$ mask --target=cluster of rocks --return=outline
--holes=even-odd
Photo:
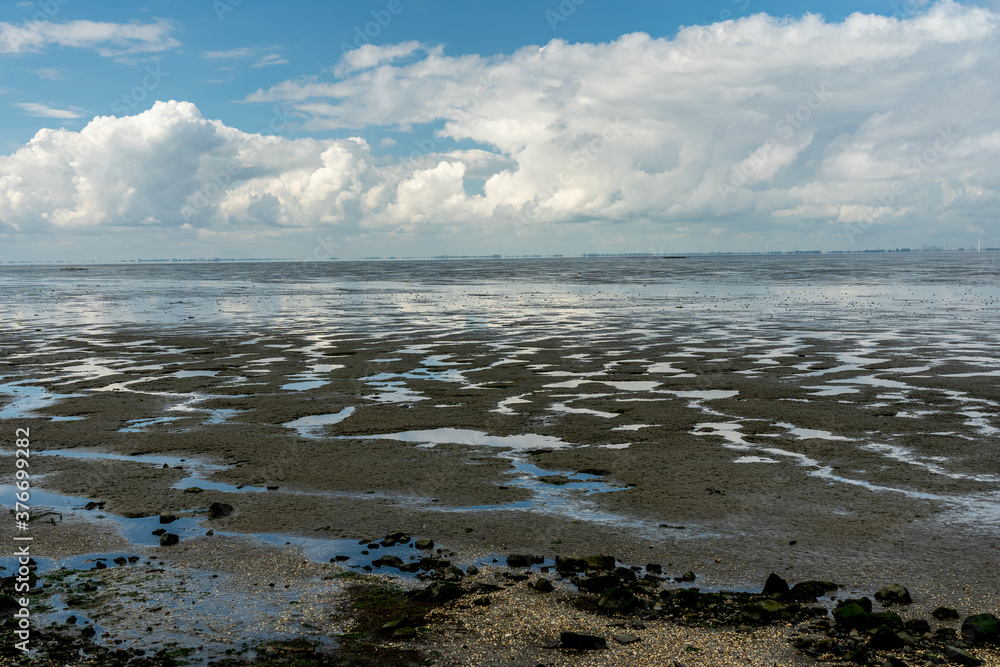
[[[822,660],[848,660],[856,663],[894,667],[935,665],[946,663],[975,666],[983,663],[970,652],[977,644],[1000,643],[995,615],[979,614],[965,617],[960,630],[944,626],[933,629],[929,621],[918,618],[905,619],[890,607],[910,604],[913,600],[906,588],[898,584],[887,585],[872,596],[886,611],[875,611],[872,598],[864,597],[839,600],[832,612],[818,604],[818,598],[830,596],[840,587],[831,581],[811,580],[790,584],[775,573],[769,576],[760,593],[729,591],[705,592],[693,587],[664,586],[697,580],[691,571],[675,577],[664,577],[661,564],[621,567],[613,556],[601,555],[578,558],[556,556],[554,567],[540,567],[537,574],[524,569],[544,563],[543,557],[510,553],[502,583],[477,582],[462,586],[463,577],[475,573],[475,567],[464,573],[447,560],[434,556],[422,558],[416,565],[433,583],[408,594],[417,600],[443,604],[471,594],[473,604],[490,605],[488,594],[520,581],[541,594],[555,590],[554,580],[568,581],[591,599],[597,613],[631,616],[632,627],[643,628],[643,621],[661,619],[703,626],[745,629],[776,624],[796,627],[792,643],[803,654]],[[608,638],[566,631],[550,648],[598,650],[608,647]],[[417,621],[403,619],[391,628],[395,637],[407,637]],[[931,614],[938,621],[959,620],[958,611],[942,606]],[[634,634],[613,635],[617,643],[640,641]],[[398,565],[397,561],[383,557],[383,564]]]
[[[216,519],[223,518],[232,514],[234,510],[233,506],[226,503],[214,502],[209,506],[207,513],[211,519]],[[180,538],[177,534],[168,532],[165,528],[158,528],[152,531],[152,535],[160,537],[160,547],[172,546],[179,543]],[[168,525],[178,520],[178,516],[168,513],[159,514],[159,523],[162,525]],[[209,530],[206,534],[210,536],[214,534],[214,530]]]
[[[70,616],[63,627],[32,629],[31,646],[35,653],[31,664],[35,667],[62,667],[69,664],[90,664],[108,667],[174,667],[178,664],[166,648],[155,651],[133,648],[126,649],[94,643],[95,631],[91,625],[76,629],[76,617]],[[3,618],[0,622],[0,664],[19,664],[25,657],[15,645],[19,640],[14,633],[18,625],[5,609],[0,614]],[[7,663],[8,658],[14,662]]]
[[[873,601],[867,597],[838,600],[831,618],[824,617],[800,628],[799,636],[793,639],[793,644],[805,654],[822,659],[844,658],[853,662],[898,667],[909,665],[930,666],[949,663],[975,667],[983,663],[969,651],[977,644],[1000,644],[997,617],[988,613],[972,615],[965,618],[959,630],[945,626],[933,629],[927,619],[913,618],[905,620],[896,610],[873,611]],[[900,584],[891,584],[875,593],[874,598],[885,607],[910,604],[912,600],[908,591]],[[955,620],[961,618],[956,609],[940,606],[931,613],[939,621]],[[879,661],[879,652],[892,654]]]

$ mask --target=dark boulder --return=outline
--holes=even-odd
[[[852,602],[834,609],[833,615],[837,623],[843,630],[848,631],[855,629],[861,631],[865,631],[870,627],[869,623],[868,614],[862,607]]]
[[[902,631],[905,627],[902,619],[897,612],[878,612],[869,614],[870,627],[875,628],[886,626],[894,632]]]
[[[966,651],[960,648],[951,645],[947,645],[944,650],[944,654],[949,658],[949,661],[967,667],[978,667],[983,664],[982,661]]]
[[[554,585],[550,580],[546,578],[540,577],[531,586],[534,590],[543,593],[548,593],[554,591]]]
[[[886,586],[876,592],[874,596],[876,600],[884,605],[909,604],[913,601],[910,594],[906,588],[898,583],[894,583]]]
[[[845,606],[852,603],[856,604],[862,608],[867,613],[872,613],[873,607],[872,599],[865,597],[861,598],[852,598],[839,601],[836,606],[837,608]]]
[[[961,617],[956,609],[949,607],[940,606],[933,611],[932,616],[936,619],[943,620],[957,619]]]
[[[789,597],[794,600],[805,601],[813,601],[817,598],[826,594],[826,592],[838,589],[834,582],[815,580],[810,580],[797,583],[789,590]]]
[[[767,596],[786,596],[789,592],[789,587],[787,581],[775,573],[771,573],[767,579],[761,594]]]
[[[234,510],[233,506],[225,503],[213,502],[210,506],[208,512],[210,518],[216,519],[225,517],[231,515]]]
[[[589,556],[584,559],[586,564],[587,569],[604,570],[614,570],[616,564],[616,560],[613,556],[605,555],[596,555],[594,556]]]
[[[559,648],[578,650],[598,650],[607,648],[607,643],[605,639],[597,636],[564,631],[560,633]]]
[[[581,579],[577,581],[577,586],[582,590],[592,593],[602,593],[611,588],[618,586],[619,582],[615,576],[611,575],[598,575]]]
[[[870,648],[877,650],[891,650],[902,647],[904,643],[902,639],[892,630],[888,627],[883,625],[874,632],[869,643]]]
[[[634,596],[630,590],[624,587],[614,587],[604,592],[598,601],[597,605],[602,611],[613,612],[627,612],[632,610],[639,604],[639,600]]]
[[[961,628],[961,634],[968,641],[975,644],[984,643],[1000,643],[1000,632],[998,632],[998,620],[996,616],[988,613],[969,616],[963,622]]]
[[[555,565],[558,572],[567,573],[581,572],[587,569],[587,564],[585,560],[581,558],[564,557],[559,555],[557,555],[555,559]]]
[[[529,567],[534,564],[544,562],[544,557],[525,554],[509,554],[507,557],[507,563],[508,567]]]

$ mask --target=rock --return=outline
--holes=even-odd
[[[76,624],[78,619],[75,615],[70,615],[70,616],[66,618],[65,623],[68,624]]]
[[[789,587],[786,581],[781,577],[775,573],[771,573],[766,581],[761,594],[767,596],[772,596],[776,595],[781,596],[786,596],[789,592]]]
[[[507,557],[507,563],[508,567],[530,567],[532,564],[545,562],[543,557],[525,554],[509,554]]]
[[[127,559],[125,557],[121,556],[113,559],[114,563],[119,566],[123,566],[127,563]]]
[[[94,569],[105,569],[108,567],[105,563],[101,561],[96,561]]]
[[[534,590],[543,593],[548,593],[554,591],[554,585],[550,580],[546,578],[540,577],[531,585]]]
[[[598,650],[607,648],[607,643],[605,639],[596,636],[565,631],[560,633],[560,640],[559,647],[564,649],[585,650]]]
[[[589,556],[584,559],[587,569],[606,570],[612,570],[615,568],[616,560],[613,556],[605,555],[597,555],[593,556]]]
[[[654,574],[662,574],[662,565],[655,563],[650,563],[646,565],[646,572]]]
[[[792,599],[804,601],[813,601],[817,598],[823,596],[826,592],[837,589],[837,585],[833,582],[816,580],[810,580],[797,583],[789,590],[789,595]]]
[[[897,634],[886,625],[881,625],[873,634],[869,643],[870,648],[877,650],[890,650],[902,647],[904,643],[897,635]]]
[[[412,638],[417,636],[417,629],[412,627],[404,627],[396,629],[392,634],[393,639],[405,639]]]
[[[753,608],[768,617],[779,613],[788,609],[789,605],[781,603],[772,599],[764,599],[756,602],[753,606]]]
[[[471,592],[490,593],[501,590],[500,586],[496,584],[480,581],[482,582],[474,582],[469,588]]]
[[[693,582],[696,578],[696,574],[692,571],[689,570],[680,576],[676,578],[677,581],[682,582]]]
[[[184,493],[202,493],[203,491],[204,490],[199,487],[193,486],[194,487],[189,487],[183,490]]]
[[[912,619],[905,622],[904,626],[907,631],[913,635],[920,636],[931,632],[930,624],[926,620],[920,619]]]
[[[908,667],[906,663],[902,660],[894,656],[890,656],[882,663],[881,667]]]
[[[426,588],[414,592],[413,595],[416,599],[420,600],[438,602],[447,602],[459,598],[467,592],[460,586],[456,584],[447,582],[434,582]]]
[[[588,577],[577,581],[577,586],[582,590],[593,593],[602,593],[611,588],[618,586],[619,582],[617,578],[612,575],[599,575]]]
[[[935,619],[942,620],[956,619],[960,618],[958,611],[955,608],[940,606],[933,611],[932,615]]]
[[[443,576],[443,581],[456,582],[460,581],[464,578],[465,574],[461,569],[453,565],[449,565],[444,569]]]
[[[961,635],[970,642],[975,644],[984,643],[1000,643],[1000,632],[998,632],[998,621],[997,616],[987,613],[967,617],[963,622],[961,628]]]
[[[474,576],[478,574],[479,573],[479,569],[475,566],[470,564],[467,568],[466,573],[469,576]]]
[[[587,569],[587,564],[585,560],[580,558],[563,557],[558,554],[555,558],[555,564],[557,571],[564,573],[582,572]]]
[[[159,524],[169,524],[177,520],[179,518],[172,514],[159,514]]]
[[[225,517],[231,515],[234,510],[233,506],[225,503],[213,502],[210,506],[208,512],[210,518],[216,519]]]
[[[900,631],[904,629],[904,624],[902,619],[897,612],[878,612],[869,614],[869,619],[870,627],[875,628],[886,626],[894,632]]]
[[[159,528],[152,531],[152,535],[156,536],[160,536],[167,532],[166,529],[160,528]]]
[[[948,644],[944,649],[944,653],[949,659],[949,661],[968,667],[979,667],[983,662],[971,654],[960,648]]]
[[[630,590],[624,587],[615,587],[609,589],[602,594],[597,604],[598,608],[604,611],[619,612],[627,612],[636,607],[639,603],[638,599],[634,596]]]
[[[89,639],[93,638],[96,634],[95,628],[91,626],[87,626],[81,630],[81,634],[84,638]]]
[[[856,604],[862,608],[867,613],[872,613],[873,606],[870,598],[863,597],[861,598],[851,598],[842,600],[837,603],[836,607],[842,607],[852,603]]]
[[[179,536],[175,534],[171,533],[165,533],[160,536],[160,546],[171,546],[175,545],[179,543]]]
[[[910,604],[912,599],[907,589],[898,583],[894,583],[886,586],[881,589],[874,595],[875,599],[884,605],[905,604]]]
[[[414,542],[414,547],[419,550],[428,550],[433,549],[435,544],[432,539],[419,539]]]
[[[619,634],[613,636],[614,640],[620,644],[626,645],[635,643],[640,641],[640,638],[634,635],[630,634]]]
[[[373,561],[371,565],[378,566],[382,566],[398,568],[405,564],[401,558],[397,556],[385,555]]]
[[[214,530],[210,529],[204,534],[207,536],[214,536]]]
[[[854,602],[851,602],[843,606],[840,606],[833,611],[833,615],[837,623],[843,630],[848,631],[855,629],[863,631],[868,629],[869,625],[868,614],[863,608]]]

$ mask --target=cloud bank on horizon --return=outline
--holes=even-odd
[[[193,101],[159,101],[141,114],[96,117],[79,130],[43,129],[26,145],[0,158],[0,233],[26,243],[47,234],[99,247],[102,237],[115,237],[115,248],[133,247],[122,239],[155,239],[175,256],[233,255],[225,249],[293,257],[337,255],[682,250],[760,250],[768,240],[773,249],[894,247],[995,235],[1000,194],[1000,100],[998,12],[945,0],[906,18],[859,14],[831,23],[816,15],[779,19],[763,14],[683,29],[670,39],[630,33],[608,43],[568,43],[558,40],[503,55],[447,55],[447,48],[414,41],[347,51],[331,71],[282,81],[248,94],[242,102],[281,110],[255,133],[204,116]],[[110,58],[172,46],[165,22],[118,32],[104,24],[71,30],[48,26],[27,42],[0,34],[0,50],[43,48],[45,43],[86,42]],[[386,151],[402,133],[429,125],[434,133]],[[24,109],[49,117],[72,117],[80,111],[37,106]],[[314,251],[317,238],[333,239],[343,252]],[[373,145],[358,135],[384,129],[387,139]],[[282,137],[289,125],[314,136]]]

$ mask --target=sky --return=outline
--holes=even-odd
[[[910,0],[798,3],[762,0],[711,0],[705,3],[591,0],[377,0],[352,1],[157,0],[133,3],[69,0],[40,0],[0,5],[0,261],[114,261],[139,258],[263,257],[311,260],[389,256],[722,252],[1000,246],[1000,39],[1000,3]]]

